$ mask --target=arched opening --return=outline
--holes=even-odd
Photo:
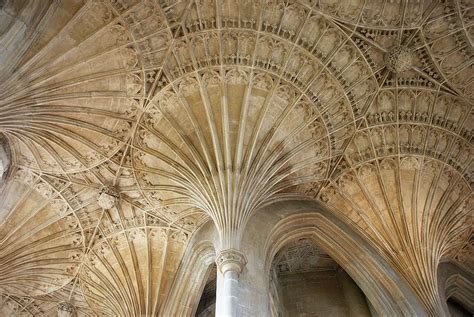
[[[322,250],[338,263],[351,277],[357,284],[370,302],[372,311],[378,313],[373,316],[423,316],[427,315],[414,293],[381,256],[360,236],[348,226],[317,205],[313,206],[318,212],[303,212],[294,201],[288,201],[278,205],[278,209],[274,204],[268,212],[295,210],[291,215],[281,215],[281,220],[273,224],[265,243],[266,265],[265,263],[266,276],[270,276],[272,262],[278,252],[290,243],[302,238],[309,238]],[[312,203],[307,203],[304,207],[309,207]]]
[[[195,316],[198,317],[208,317],[215,316],[216,306],[216,296],[217,274],[217,268],[215,264],[213,264],[210,269],[208,277],[201,296]]]
[[[449,298],[447,302],[448,308],[451,315],[451,317],[469,317],[473,316],[473,312],[469,312],[465,307],[454,299],[453,298]]]
[[[359,287],[337,262],[317,246],[312,239],[304,237],[289,242],[279,250],[273,259],[270,271],[270,299],[272,315],[275,316],[372,316],[367,299]]]
[[[452,263],[444,263],[440,268],[440,275],[442,279],[445,278],[445,281],[442,282],[445,287],[444,292],[448,309],[452,317],[456,317],[473,316],[474,312],[474,304],[472,300],[474,293],[474,285],[471,273],[455,263],[451,262]]]

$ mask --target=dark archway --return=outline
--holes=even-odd
[[[198,317],[208,317],[215,316],[216,307],[215,306],[216,304],[217,268],[215,264],[212,264],[210,270],[207,280],[202,293],[198,306],[195,316]]]
[[[321,315],[328,316],[347,316],[372,317],[369,306],[364,294],[357,285],[338,263],[316,245],[311,238],[300,238],[290,242],[279,250],[273,260],[270,273],[270,291],[272,311],[273,316],[293,316],[300,315],[317,316]]]
[[[468,311],[463,305],[459,303],[455,300],[451,298],[449,298],[447,302],[448,307],[450,314],[451,312],[451,317],[471,317],[473,316],[473,312]]]

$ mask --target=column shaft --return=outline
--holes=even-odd
[[[235,317],[239,315],[239,275],[242,271],[247,261],[244,255],[235,249],[229,249],[219,252],[216,258],[216,262],[218,269],[218,275],[216,301],[216,316],[221,317]]]
[[[227,271],[223,274],[218,272],[218,279],[221,278],[220,284],[218,280],[218,283],[216,303],[216,316],[221,317],[233,317],[238,316],[238,299],[239,285],[238,276],[237,272],[233,271]]]

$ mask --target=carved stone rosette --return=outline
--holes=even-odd
[[[104,209],[109,209],[115,206],[116,202],[119,198],[119,194],[116,189],[112,187],[104,186],[99,192],[97,200],[100,207]]]
[[[71,303],[67,302],[60,302],[58,305],[58,317],[69,317],[74,316],[75,309],[73,305]]]
[[[404,72],[408,70],[412,67],[413,59],[413,55],[411,51],[408,47],[402,46],[396,46],[386,53],[385,58],[386,67],[391,71],[396,73],[400,73]]]
[[[238,273],[236,274],[240,274],[247,262],[246,256],[239,251],[234,249],[228,249],[219,252],[216,258],[216,264],[221,273],[223,274],[228,271],[233,271]]]

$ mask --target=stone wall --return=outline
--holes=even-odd
[[[301,317],[318,316],[345,317],[350,316],[367,317],[371,317],[365,298],[360,290],[352,280],[346,281],[347,276],[344,272],[338,273],[331,271],[323,271],[319,272],[314,272],[300,273],[280,276],[279,285],[282,291],[282,305],[285,307],[280,307],[280,311],[284,312],[283,316]],[[352,283],[356,286],[352,291],[348,290],[348,283]]]
[[[337,278],[333,272],[312,272],[310,273],[299,273],[280,277],[280,285],[283,295],[283,304],[288,316],[296,316],[300,317],[307,316],[323,316],[344,317],[348,315],[348,308],[345,302],[343,291],[341,286]]]

